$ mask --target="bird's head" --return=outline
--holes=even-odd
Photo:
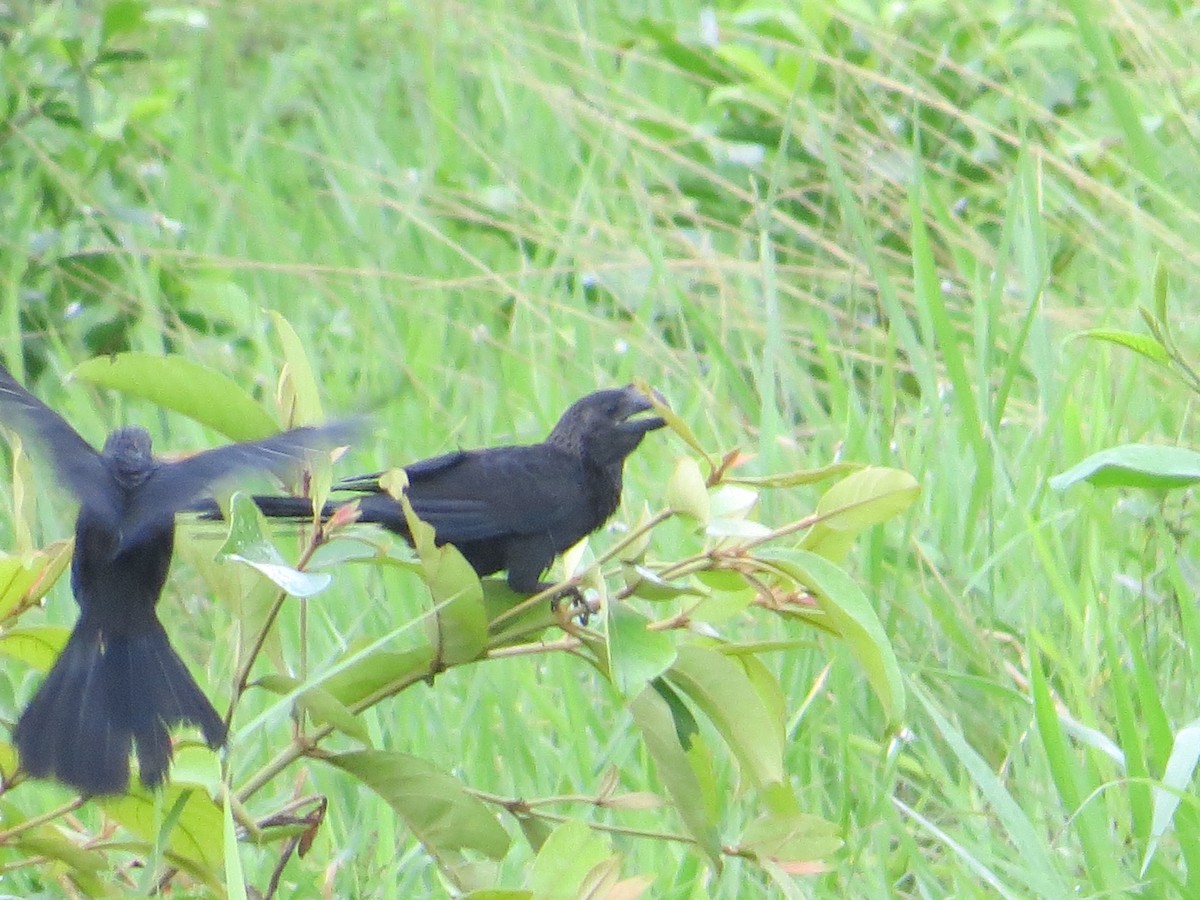
[[[564,413],[547,439],[547,443],[580,453],[590,463],[597,466],[619,465],[639,444],[647,432],[664,427],[666,423],[660,416],[634,417],[652,409],[653,405],[648,397],[632,385],[621,388],[597,391],[578,400]],[[660,395],[655,398],[664,403]]]
[[[134,486],[142,482],[155,466],[151,450],[151,437],[145,429],[138,426],[130,426],[115,430],[109,434],[103,448],[102,455],[118,478],[127,485]]]

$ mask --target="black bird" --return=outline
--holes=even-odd
[[[557,555],[600,527],[616,510],[621,495],[623,463],[648,433],[667,424],[661,417],[631,418],[652,408],[651,402],[638,390],[630,386],[593,392],[569,407],[543,443],[453,452],[406,466],[408,498],[417,516],[434,528],[436,544],[454,544],[481,577],[505,570],[511,590],[531,595],[552,586],[540,579]],[[411,541],[402,506],[380,486],[381,472],[340,481],[334,489],[360,491],[358,521],[377,524]],[[255,501],[267,517],[298,519],[312,516],[312,502],[300,497],[254,497]],[[326,504],[322,516],[330,516],[344,501]],[[206,516],[218,515],[210,502],[202,509]]]
[[[173,754],[168,729],[185,721],[198,725],[207,743],[214,748],[225,742],[226,726],[171,646],[155,611],[173,553],[175,514],[206,494],[217,480],[255,470],[288,472],[314,451],[339,445],[355,428],[345,425],[298,428],[269,438],[211,449],[175,463],[153,458],[149,433],[137,426],[113,430],[99,453],[56,413],[30,393],[0,365],[0,422],[40,444],[60,479],[79,501],[70,584],[81,614],[55,665],[21,716],[12,735],[24,770],[36,777],[53,777],[87,795],[119,794],[128,789],[130,752],[135,744],[142,783],[155,788],[163,779]]]

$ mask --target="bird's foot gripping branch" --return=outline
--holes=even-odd
[[[382,798],[448,881],[461,890],[499,886],[531,890],[548,877],[578,893],[598,878],[636,894],[656,873],[624,872],[617,848],[633,840],[683,845],[714,869],[733,858],[760,862],[764,879],[819,871],[840,843],[836,826],[804,809],[795,792],[800,774],[787,754],[787,722],[820,688],[821,680],[800,685],[780,681],[790,656],[818,652],[818,636],[846,645],[880,704],[879,733],[904,722],[901,674],[879,618],[861,587],[841,567],[860,531],[905,511],[919,490],[903,471],[843,465],[782,475],[743,476],[740,454],[709,455],[674,413],[648,398],[642,404],[691,448],[675,465],[664,490],[626,530],[601,533],[565,551],[560,581],[525,584],[479,576],[479,566],[422,517],[410,494],[382,478],[370,489],[398,507],[404,526],[376,528],[355,520],[362,508],[349,502],[309,520],[283,552],[251,496],[234,495],[219,563],[189,543],[188,559],[239,615],[229,680],[205,686],[208,696],[231,696],[229,745],[222,765],[194,739],[179,746],[171,782],[154,794],[142,788],[101,802],[103,818],[70,816],[80,805],[15,778],[14,753],[0,746],[6,800],[27,815],[6,820],[0,840],[24,861],[53,856],[71,879],[94,878],[116,861],[160,859],[159,878],[229,884],[245,854],[273,854],[277,876],[296,854],[321,846],[327,811],[351,815],[320,789],[333,769]],[[559,734],[591,779],[583,790],[545,790],[544,766],[508,759],[501,782],[490,768],[471,769],[456,756],[404,745],[440,707],[432,693],[467,691],[513,710],[511,724],[538,742],[554,743],[554,716],[536,713],[541,702],[555,703],[556,684],[544,684],[545,698],[498,695],[491,671],[542,668],[583,683],[605,731]],[[0,652],[28,662],[38,656],[38,627],[20,622],[63,570],[69,551],[60,544],[24,554],[0,597]],[[835,479],[809,514],[779,524],[757,517],[759,495]],[[653,761],[656,779],[632,784],[612,747],[634,748]],[[374,722],[398,709],[421,710],[418,718],[381,743]],[[548,601],[576,593],[599,612],[584,625]],[[500,876],[495,864],[513,854],[531,857],[522,885]],[[122,841],[98,846],[93,839],[116,826]],[[231,578],[230,560],[245,566],[245,577]],[[488,738],[483,733],[464,733],[463,745]]]

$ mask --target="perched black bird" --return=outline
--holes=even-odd
[[[600,527],[619,505],[624,461],[638,446],[646,434],[667,424],[659,417],[631,418],[653,408],[648,398],[631,386],[591,393],[570,406],[542,444],[460,451],[414,463],[404,468],[409,483],[406,492],[417,516],[433,527],[437,544],[454,544],[481,577],[505,570],[512,591],[530,595],[552,586],[540,579],[557,555]],[[380,487],[381,472],[340,481],[334,489],[359,491],[359,521],[377,524],[411,540],[401,504]],[[254,497],[266,516],[297,519],[313,515],[309,499],[292,497]],[[329,516],[343,502],[326,504],[322,515]],[[214,515],[212,503],[205,505],[205,515]]]
[[[88,795],[122,793],[128,788],[130,751],[135,743],[141,780],[151,788],[161,783],[173,753],[167,729],[184,721],[198,725],[210,747],[224,743],[226,726],[173,649],[155,612],[173,552],[175,514],[205,494],[218,479],[255,470],[289,472],[311,452],[340,444],[354,428],[345,425],[299,428],[263,440],[227,445],[172,463],[153,459],[149,433],[136,426],[112,431],[99,453],[60,416],[27,391],[0,366],[0,422],[40,444],[63,483],[80,500],[70,581],[81,614],[67,643],[43,684],[22,714],[12,735],[24,769],[35,777],[54,777]]]

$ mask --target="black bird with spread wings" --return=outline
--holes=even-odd
[[[0,368],[0,425],[13,429],[40,446],[62,483],[80,500],[70,581],[81,614],[58,660],[22,714],[12,735],[24,770],[36,777],[52,777],[89,795],[121,793],[128,789],[130,752],[135,744],[141,781],[151,788],[162,782],[172,755],[169,728],[187,721],[198,726],[210,747],[224,743],[226,726],[173,649],[155,611],[173,554],[175,514],[198,501],[220,480],[257,470],[286,474],[315,452],[342,444],[356,429],[350,424],[299,428],[264,439],[215,448],[174,463],[153,458],[149,433],[137,426],[113,430],[99,453],[63,419]]]
[[[406,494],[417,516],[433,527],[437,544],[454,544],[480,576],[506,571],[511,590],[530,595],[552,586],[540,579],[557,555],[603,525],[616,510],[620,499],[624,462],[648,433],[667,424],[660,416],[632,418],[653,408],[650,400],[635,387],[601,390],[583,397],[568,408],[543,443],[459,451],[404,466],[408,481]],[[379,484],[384,472],[340,481],[334,489],[360,492],[358,521],[377,524],[410,540],[402,506]],[[254,497],[267,517],[298,519],[312,516],[312,504],[304,497]],[[344,502],[333,502],[322,510],[326,517]],[[201,510],[208,516],[218,515],[210,503]]]

